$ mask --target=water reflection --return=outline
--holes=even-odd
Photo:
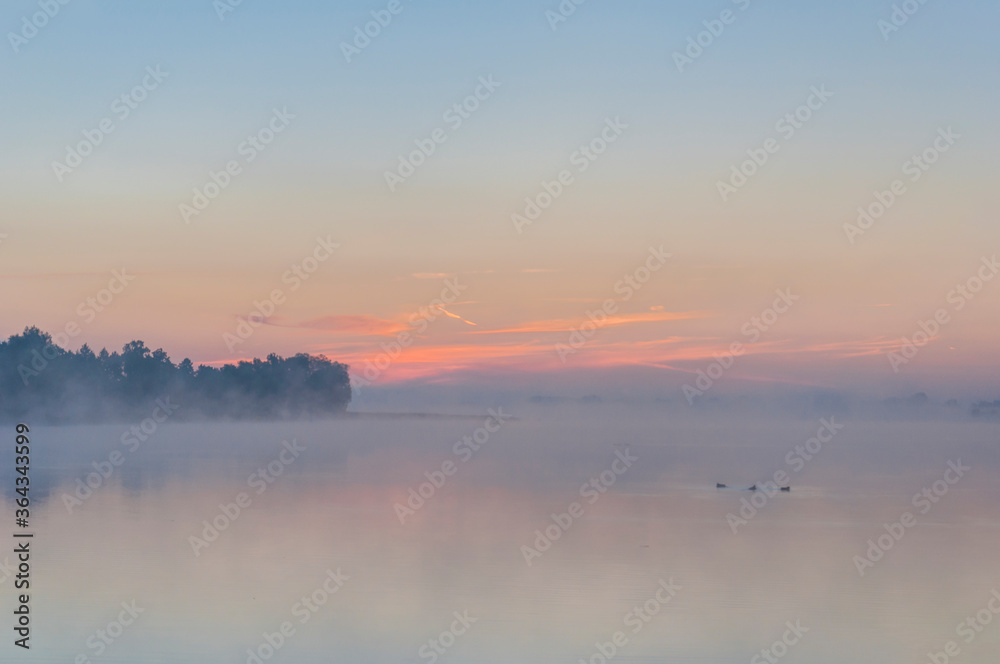
[[[716,481],[747,487],[786,465],[785,454],[816,432],[816,422],[681,422],[640,418],[591,417],[568,420],[524,419],[508,423],[468,462],[456,460],[453,444],[482,424],[484,419],[345,420],[319,423],[167,425],[125,461],[81,504],[67,508],[66,495],[120,444],[123,427],[47,428],[33,432],[36,449],[32,478],[36,537],[33,661],[66,662],[83,653],[96,662],[247,662],[248,648],[277,662],[430,662],[523,662],[588,660],[613,646],[616,631],[628,637],[612,659],[625,662],[746,662],[786,634],[788,621],[808,629],[781,661],[818,663],[852,661],[917,662],[942,649],[961,620],[985,607],[1000,578],[994,555],[998,542],[996,429],[985,425],[852,423],[794,478],[793,492],[772,497],[735,535],[726,519],[750,493],[715,490]],[[973,469],[862,577],[852,560],[906,511],[914,511],[912,496],[940,478],[950,460],[960,458]],[[87,643],[132,601],[145,610],[99,655]],[[962,662],[993,662],[999,636],[995,624],[962,646]],[[624,450],[637,460],[592,500],[580,489],[606,472]],[[636,615],[671,580],[680,589],[637,629]],[[423,482],[442,484],[400,523],[398,509]],[[323,584],[332,574],[347,578],[320,606]],[[292,439],[306,451],[274,467]],[[450,459],[457,469],[443,481],[432,473]],[[574,502],[584,513],[564,524]],[[541,553],[526,565],[524,545]],[[455,612],[476,619],[468,626],[456,622]],[[10,616],[11,592],[5,592],[3,610]],[[445,636],[457,623],[464,633]]]

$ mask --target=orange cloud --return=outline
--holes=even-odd
[[[712,314],[705,312],[678,312],[652,311],[645,313],[610,316],[599,326],[603,328],[642,323],[709,318]],[[586,319],[573,318],[575,319],[555,319],[529,322],[513,327],[491,330],[479,330],[472,333],[480,334],[525,333],[556,332],[568,332],[579,327]]]
[[[559,359],[553,343],[533,340],[524,343],[470,344],[442,344],[431,346],[414,346],[402,351],[383,374],[381,380],[388,382],[435,378],[447,380],[448,375],[464,371],[523,372],[541,372],[563,370],[567,367]],[[596,338],[587,343],[571,356],[568,364],[574,368],[609,368],[631,366],[643,366],[687,373],[694,372],[698,362],[713,361],[715,354],[728,350],[731,340],[673,336],[656,340],[602,342]],[[794,356],[806,353],[842,358],[876,355],[895,347],[899,342],[892,340],[875,339],[845,342],[798,345],[788,339],[745,345],[746,355]],[[339,345],[336,350],[324,349],[330,356],[353,365],[356,370],[363,368],[366,362],[375,359],[381,351],[372,348],[360,349],[354,344],[351,348]],[[516,331],[533,331],[541,326],[528,329],[527,325],[512,329]],[[649,319],[649,314],[640,314],[635,316],[640,322]],[[771,378],[758,378],[765,381],[776,380]],[[755,379],[743,374],[744,379]]]
[[[349,335],[366,335],[390,337],[396,335],[409,327],[404,323],[383,319],[368,315],[329,315],[300,322],[288,327],[294,327],[310,329]]]

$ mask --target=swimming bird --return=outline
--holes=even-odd
[[[728,488],[726,484],[721,483],[717,483],[716,486],[717,490],[718,489]]]

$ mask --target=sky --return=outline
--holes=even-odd
[[[996,129],[999,5],[985,0],[958,2],[640,2],[289,2],[184,0],[135,2],[14,1],[0,9],[0,117],[0,334],[8,336],[34,324],[53,334],[67,330],[65,347],[119,348],[133,338],[202,364],[308,351],[350,363],[356,378],[374,386],[497,385],[571,393],[635,387],[670,398],[696,400],[710,392],[776,387],[844,390],[884,397],[924,391],[943,397],[998,397],[1000,286],[993,260],[1000,248],[995,179],[1000,134]],[[883,212],[859,223],[859,208]]]

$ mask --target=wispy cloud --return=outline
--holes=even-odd
[[[602,323],[602,327],[615,327],[634,324],[707,318],[711,317],[712,313],[699,311],[685,312],[652,311],[645,313],[610,316],[606,322]],[[565,332],[577,328],[581,323],[581,318],[571,319],[554,319],[534,321],[511,327],[491,330],[478,330],[473,333],[480,334],[534,333],[557,332]]]
[[[384,319],[369,315],[328,315],[294,323],[280,325],[285,327],[301,328],[354,336],[368,335],[389,337],[394,336],[409,327],[406,323]]]

